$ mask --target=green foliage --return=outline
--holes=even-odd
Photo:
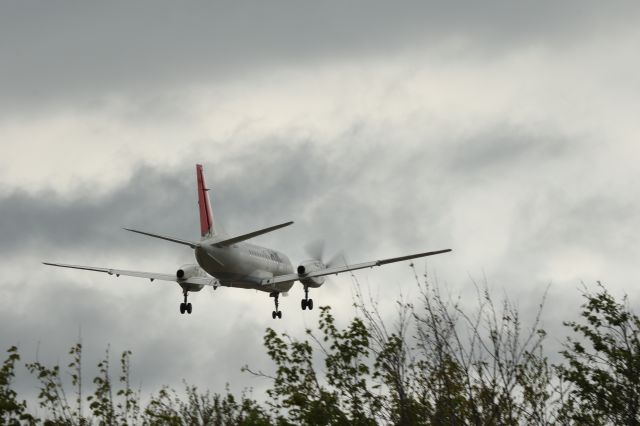
[[[139,425],[266,425],[271,424],[270,418],[256,402],[243,392],[238,402],[228,389],[226,395],[212,394],[208,391],[201,394],[195,386],[186,386],[186,399],[181,398],[175,391],[165,387],[152,397],[145,410],[140,409],[140,392],[133,389],[130,384],[130,369],[131,351],[124,351],[120,358],[120,374],[116,383],[111,376],[109,349],[105,352],[105,358],[98,363],[98,373],[92,381],[95,386],[93,393],[85,398],[91,415],[83,416],[82,375],[82,345],[78,343],[70,349],[69,354],[72,359],[68,366],[71,383],[76,392],[76,398],[73,404],[67,399],[59,365],[49,367],[39,362],[26,364],[28,370],[40,381],[39,404],[45,411],[43,423],[49,425]],[[14,411],[7,410],[6,418],[12,421],[3,424],[16,424],[12,419],[35,422],[26,412],[26,403],[8,406]],[[2,377],[13,377],[13,364],[19,359],[17,349],[13,347],[2,371]],[[15,401],[15,392],[8,390],[7,395]]]
[[[27,404],[25,400],[19,402],[17,392],[11,388],[12,381],[15,376],[15,364],[21,359],[16,346],[12,346],[7,351],[8,355],[0,370],[0,426],[9,425],[34,424],[35,420],[31,415],[27,413]]]
[[[150,425],[271,425],[270,418],[258,404],[244,393],[240,396],[240,402],[230,393],[227,386],[227,395],[212,394],[208,391],[200,392],[196,387],[185,384],[186,400],[180,397],[174,390],[164,387],[153,397],[145,411],[144,423]]]
[[[572,331],[562,352],[564,364],[551,366],[542,346],[547,333],[538,326],[544,299],[532,324],[523,327],[519,312],[507,299],[496,305],[486,288],[478,291],[478,309],[471,314],[461,308],[459,301],[443,296],[424,277],[419,304],[397,303],[397,321],[390,323],[383,321],[376,303],[356,292],[357,315],[341,328],[328,307],[321,307],[317,330],[307,330],[305,339],[296,339],[268,328],[263,342],[275,370],[270,374],[244,369],[271,381],[262,404],[244,392],[236,398],[227,387],[224,394],[202,391],[186,383],[183,393],[164,386],[141,408],[140,393],[130,386],[131,352],[122,352],[117,380],[111,376],[109,349],[98,364],[91,394],[83,396],[82,345],[78,343],[70,349],[67,370],[34,362],[25,366],[39,381],[38,403],[43,413],[40,419],[32,416],[11,386],[20,357],[16,347],[11,347],[0,371],[0,425],[36,424],[55,425],[298,425],[364,425],[383,424],[406,425],[459,425],[640,424],[640,320],[631,310],[626,300],[618,302],[602,286],[596,294],[585,292],[579,320],[565,323]],[[75,397],[67,398],[65,382],[73,388]]]
[[[398,303],[398,321],[391,325],[383,323],[375,302],[365,303],[359,292],[357,306],[360,315],[353,319],[343,328],[338,327],[329,307],[321,307],[317,334],[307,329],[308,340],[297,340],[268,328],[265,338],[267,352],[275,366],[275,374],[253,373],[273,380],[268,401],[275,418],[286,424],[524,424],[549,424],[557,413],[551,401],[553,371],[541,347],[546,333],[537,327],[539,315],[527,332],[523,332],[517,310],[507,300],[497,309],[486,290],[481,295],[481,307],[474,316],[467,315],[457,304],[442,297],[437,289],[425,283],[422,292],[422,307]],[[324,369],[320,375],[315,358],[322,358]]]
[[[105,354],[105,358],[98,363],[99,374],[92,380],[96,387],[93,394],[87,397],[87,401],[93,417],[98,424],[105,425],[114,425],[137,424],[140,416],[139,396],[139,392],[133,390],[130,385],[130,363],[131,351],[123,351],[120,358],[120,375],[118,379],[121,388],[116,391],[116,396],[114,399],[112,384],[112,379],[110,375],[110,365],[109,348]]]
[[[577,422],[593,424],[617,424],[640,425],[640,320],[630,309],[625,298],[623,303],[617,302],[611,294],[600,285],[600,291],[594,294],[586,292],[583,295],[586,300],[582,307],[580,322],[572,321],[565,323],[578,337],[568,337],[562,354],[568,363],[558,367],[561,377],[572,385],[567,403],[568,417]]]
[[[276,369],[273,379],[273,387],[267,391],[268,398],[267,402],[279,423],[288,424],[334,424],[339,423],[346,424],[348,420],[347,416],[340,408],[338,394],[322,385],[319,381],[313,366],[313,351],[309,342],[301,342],[290,339],[286,334],[279,336],[273,329],[267,329],[264,342],[268,354],[275,365]]]
[[[59,365],[49,367],[37,361],[26,365],[27,369],[34,374],[40,383],[38,398],[39,406],[45,410],[45,423],[50,424],[83,425],[89,424],[110,425],[138,424],[139,416],[139,393],[132,390],[129,384],[130,366],[129,362],[131,353],[127,351],[123,352],[121,358],[121,374],[119,381],[123,387],[117,391],[117,398],[113,398],[112,381],[110,376],[109,355],[108,348],[104,359],[98,363],[99,374],[92,380],[95,385],[94,393],[85,398],[91,412],[90,416],[83,415],[82,350],[82,343],[77,343],[68,351],[72,359],[67,366],[72,385],[75,389],[76,397],[73,405],[69,402],[65,389],[65,385],[61,377],[61,370]]]
[[[60,367],[57,365],[50,368],[37,361],[35,362],[26,364],[27,369],[34,374],[40,383],[38,398],[39,404],[41,408],[45,409],[48,413],[45,423],[52,424],[69,424],[74,425],[84,423],[80,412],[74,412],[67,399],[64,386],[60,376]]]
[[[438,288],[431,285],[426,278],[421,285],[421,305],[398,303],[398,320],[391,326],[382,321],[376,303],[370,300],[365,302],[362,294],[358,293],[358,307],[372,336],[371,350],[375,357],[375,379],[381,380],[383,413],[382,420],[395,424],[547,424],[552,416],[547,410],[550,404],[551,368],[541,348],[545,333],[538,326],[540,311],[528,331],[523,332],[517,309],[506,300],[497,308],[486,289],[478,292],[479,308],[474,315],[467,314],[456,301],[443,297]]]
[[[134,424],[138,423],[140,416],[140,407],[139,403],[140,397],[140,392],[132,389],[130,383],[130,368],[131,351],[123,351],[120,358],[120,373],[119,380],[122,386],[117,392],[117,396],[120,397],[116,406],[120,424]]]
[[[373,393],[369,385],[371,375],[368,360],[370,351],[369,346],[369,332],[362,320],[358,318],[354,318],[346,329],[341,331],[337,328],[329,307],[320,307],[321,312],[319,322],[319,330],[323,334],[322,342],[329,344],[328,348],[321,344],[320,345],[324,354],[327,384],[333,388],[340,404],[341,411],[345,412],[350,424],[375,424],[375,415],[380,409],[380,401]],[[307,333],[317,341],[309,329]]]

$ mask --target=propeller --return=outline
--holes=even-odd
[[[324,255],[325,245],[325,240],[316,240],[309,243],[304,247],[307,254],[311,259],[317,260],[321,261]]]
[[[320,261],[323,264],[328,268],[334,267],[344,263],[344,254],[342,250],[338,251],[327,261],[324,260],[325,242],[324,240],[317,240],[307,244],[304,249],[311,259]]]

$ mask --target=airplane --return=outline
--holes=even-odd
[[[302,262],[295,268],[287,256],[279,251],[245,242],[250,239],[291,225],[291,221],[236,236],[230,236],[216,226],[204,174],[202,164],[196,164],[196,173],[201,237],[199,241],[193,241],[127,228],[123,228],[128,231],[192,247],[197,264],[182,265],[174,274],[146,272],[47,262],[42,263],[51,266],[101,272],[118,277],[122,275],[160,281],[175,282],[181,287],[184,299],[180,306],[180,314],[191,314],[193,309],[192,304],[188,300],[188,292],[197,292],[206,287],[211,287],[215,290],[220,286],[258,290],[269,293],[270,297],[274,298],[275,309],[272,313],[272,319],[282,319],[282,313],[279,309],[279,295],[286,295],[296,281],[300,282],[304,289],[305,297],[301,301],[301,310],[313,310],[313,300],[309,298],[309,288],[321,288],[327,276],[341,273],[450,252],[451,249],[432,251],[342,266],[335,266],[333,261],[325,262],[320,254]]]

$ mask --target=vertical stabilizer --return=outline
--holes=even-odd
[[[197,163],[196,167],[198,191],[198,199],[200,220],[201,232],[201,236],[204,238],[209,237],[215,234],[215,226],[208,191],[204,177],[203,166]]]

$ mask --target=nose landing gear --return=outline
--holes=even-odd
[[[279,292],[270,292],[270,297],[274,297],[275,309],[276,310],[272,311],[272,318],[274,319],[277,317],[279,319],[283,318],[282,317],[282,311],[278,311],[279,304],[278,300],[279,296]]]
[[[301,300],[301,306],[302,310],[306,310],[307,308],[312,311],[313,307],[313,300],[308,298],[309,291],[308,286],[304,287],[305,294],[305,298]]]
[[[187,303],[187,298],[188,292],[187,290],[183,290],[184,300],[184,302],[180,304],[180,313],[182,314],[186,313],[191,314],[192,312],[192,305],[191,303]]]

